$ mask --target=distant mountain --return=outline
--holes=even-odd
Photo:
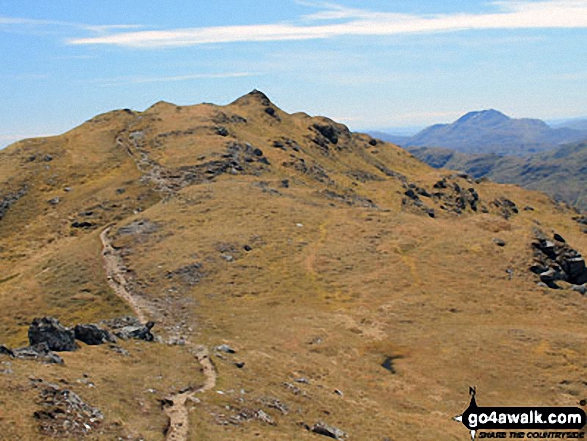
[[[560,123],[554,124],[553,123],[552,127],[559,128],[567,128],[575,130],[587,131],[587,118],[580,118],[582,119],[578,119],[568,120]]]
[[[465,153],[493,153],[503,155],[514,155],[519,156],[553,149],[562,144],[567,143],[577,142],[587,138],[587,130],[580,130],[564,127],[554,129],[540,119],[513,119],[495,109],[469,112],[451,124],[439,124],[428,127],[407,140],[398,139],[400,145],[410,147],[441,147],[453,149]]]
[[[462,170],[477,178],[486,177],[500,183],[513,183],[529,189],[543,191],[555,199],[569,203],[582,210],[587,211],[587,141],[563,146],[551,151],[529,155],[525,157],[507,156],[501,156],[494,154],[466,154],[443,148],[407,148],[412,154],[426,163],[436,168],[444,168]]]

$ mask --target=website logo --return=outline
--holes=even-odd
[[[578,407],[481,407],[476,404],[476,388],[470,386],[469,391],[471,398],[468,408],[460,415],[453,418],[454,420],[462,423],[470,432],[472,441],[476,439],[479,431],[495,431],[488,437],[485,433],[479,438],[506,438],[506,432],[510,432],[507,438],[538,438],[585,439],[585,432],[577,433],[586,425],[587,419],[585,411]],[[518,432],[513,434],[513,430]]]

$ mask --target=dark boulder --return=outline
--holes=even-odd
[[[587,282],[587,270],[584,259],[580,256],[575,257],[562,260],[561,266],[565,272],[568,276],[569,282],[580,285]]]
[[[115,333],[116,336],[125,340],[132,339],[137,339],[147,341],[154,341],[155,338],[151,331],[155,324],[155,323],[151,321],[142,326],[128,326],[124,327]]]
[[[4,345],[0,345],[0,355],[7,355],[12,358],[16,357],[15,356],[14,352]]]
[[[563,237],[556,233],[555,233],[553,237],[554,239],[555,240],[562,243],[566,243],[566,241]]]
[[[413,200],[419,200],[419,198],[415,191],[411,188],[406,191],[405,192],[404,194],[408,197]]]
[[[436,189],[445,189],[447,188],[447,184],[446,179],[443,178],[443,179],[435,183],[433,187]]]
[[[85,229],[93,227],[94,225],[93,223],[85,221],[73,221],[71,225],[72,228],[76,228]]]
[[[336,145],[339,141],[339,137],[342,133],[341,130],[331,125],[314,124],[313,127],[318,132],[331,143]]]
[[[74,351],[79,348],[75,341],[75,336],[74,331],[61,325],[57,319],[50,317],[45,317],[41,318],[35,318],[29,328],[28,332],[28,336],[31,347],[41,343],[46,343],[49,350],[54,351]]]
[[[98,345],[106,343],[115,343],[116,339],[114,335],[107,331],[102,329],[97,326],[93,324],[80,324],[75,326],[74,330],[75,338],[76,339],[88,345]]]

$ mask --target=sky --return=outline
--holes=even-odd
[[[100,113],[121,108],[143,110],[160,100],[186,105],[207,102],[226,104],[256,88],[266,93],[276,105],[288,112],[304,111],[313,115],[324,115],[348,125],[353,130],[414,128],[454,120],[468,111],[495,108],[513,117],[533,117],[547,120],[587,117],[587,0],[405,0],[343,0],[328,2],[305,0],[178,0],[171,2],[148,0],[0,0],[0,148],[18,139],[63,133]]]

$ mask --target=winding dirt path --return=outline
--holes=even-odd
[[[140,305],[136,297],[133,297],[127,288],[128,284],[124,274],[124,266],[121,258],[113,247],[108,234],[112,227],[108,227],[100,233],[100,238],[103,247],[102,252],[108,283],[115,293],[130,306],[133,312],[139,320],[144,324],[147,320],[146,314],[143,312],[147,309],[144,305]]]
[[[201,365],[205,380],[203,385],[195,390],[191,389],[175,395],[166,399],[169,404],[164,409],[169,419],[169,423],[165,440],[168,441],[186,441],[189,430],[189,417],[186,402],[195,396],[196,394],[204,392],[215,387],[217,374],[215,369],[209,357],[206,347],[200,346],[193,351],[195,357]]]
[[[169,419],[169,423],[166,433],[165,441],[187,441],[189,432],[189,417],[186,402],[197,394],[202,393],[215,387],[217,378],[217,372],[209,356],[207,348],[203,346],[195,346],[189,350],[200,364],[204,379],[204,384],[196,389],[190,388],[166,398],[164,410]],[[108,283],[118,297],[128,303],[136,317],[145,324],[148,316],[152,314],[149,307],[143,301],[132,294],[128,287],[128,283],[126,279],[124,265],[121,257],[114,248],[108,235],[111,228],[109,225],[99,236],[103,247],[102,254]],[[187,341],[186,346],[191,344]]]

